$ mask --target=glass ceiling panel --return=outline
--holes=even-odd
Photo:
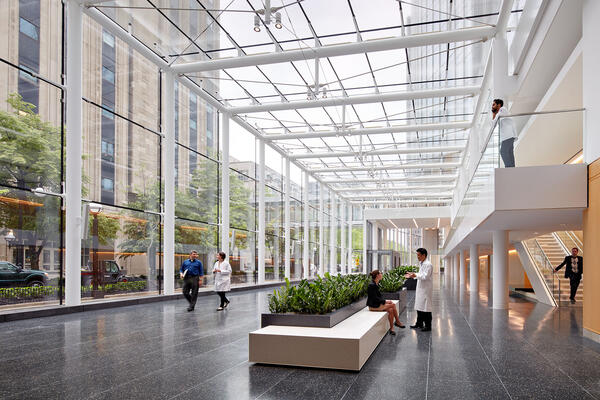
[[[355,32],[353,20],[347,0],[328,0],[326,1],[306,1],[301,4],[313,26],[318,36],[344,32]]]

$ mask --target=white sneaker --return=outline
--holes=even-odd
[[[217,311],[221,311],[225,308],[222,307],[219,307],[218,306]]]

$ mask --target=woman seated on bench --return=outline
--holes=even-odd
[[[368,294],[367,305],[370,311],[384,311],[388,313],[388,318],[390,326],[389,333],[395,336],[394,325],[400,328],[405,328],[405,326],[400,322],[398,312],[396,307],[392,301],[384,299],[379,289],[378,283],[382,279],[382,275],[380,271],[376,269],[370,273],[372,280],[368,287]]]

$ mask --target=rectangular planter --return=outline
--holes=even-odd
[[[402,288],[400,291],[396,292],[382,292],[382,296],[387,300],[397,300],[399,301],[398,306],[399,313],[402,313],[406,307],[407,303],[406,296],[407,298],[407,293],[406,289]]]
[[[261,314],[261,327],[263,328],[270,325],[311,327],[330,328],[359,311],[366,307],[366,296],[357,301],[342,308],[327,314],[310,314],[288,313],[283,314],[265,313]]]

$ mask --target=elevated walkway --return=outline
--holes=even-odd
[[[493,230],[509,230],[509,241],[518,242],[550,232],[582,229],[582,212],[587,206],[587,166],[583,164],[565,164],[563,165],[508,168],[494,168],[477,190],[468,190],[454,221],[444,249],[444,254],[449,254],[459,247],[463,248],[471,244],[491,243]]]

